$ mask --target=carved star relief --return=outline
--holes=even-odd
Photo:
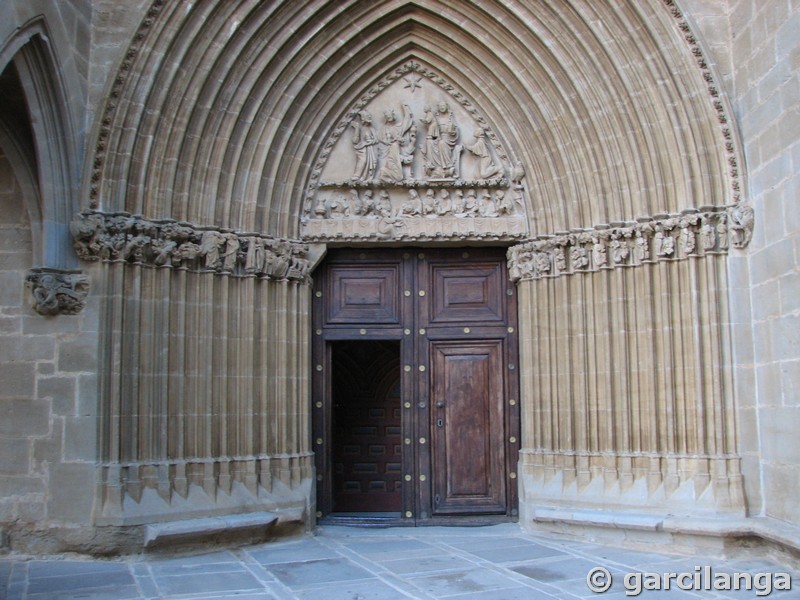
[[[420,82],[422,78],[420,77],[412,78],[414,77],[405,77],[403,78],[406,83],[403,88],[410,89],[412,94],[416,88],[421,88]]]

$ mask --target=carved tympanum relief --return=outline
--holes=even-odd
[[[404,65],[381,81],[361,99],[338,125],[319,158],[306,193],[302,225],[303,239],[318,241],[365,239],[401,239],[407,241],[434,239],[521,239],[527,234],[525,174],[522,164],[509,158],[489,124],[465,96],[431,70],[412,62]]]

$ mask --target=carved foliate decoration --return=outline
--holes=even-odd
[[[273,280],[307,281],[310,266],[307,258],[308,246],[298,241],[273,238],[257,234],[238,233],[228,229],[201,227],[172,220],[149,220],[137,215],[126,213],[107,214],[95,211],[84,211],[71,224],[75,250],[79,258],[92,261],[125,262],[151,267],[176,268],[199,272],[212,272],[238,276],[264,277]]]
[[[361,98],[338,124],[319,157],[306,191],[301,224],[303,239],[318,241],[372,239],[395,239],[407,241],[438,239],[521,239],[527,233],[525,171],[521,163],[511,160],[487,121],[464,95],[431,70],[415,62],[409,62],[394,71]]]
[[[47,268],[34,268],[27,274],[26,281],[32,295],[32,306],[39,314],[50,316],[62,314],[71,315],[79,313],[85,305],[89,287],[89,278],[77,271],[69,271]]]
[[[731,245],[740,249],[752,230],[752,212],[740,214],[741,206],[728,209],[712,207],[701,210],[688,209],[677,215],[661,215],[651,218],[642,218],[636,222],[597,226],[591,229],[578,229],[549,236],[544,236],[510,248],[508,252],[509,274],[512,281],[528,280],[646,264],[667,260],[679,260],[711,254],[725,254]],[[740,221],[750,222],[750,227],[742,225]]]

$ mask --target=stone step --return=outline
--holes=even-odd
[[[239,535],[244,536],[257,536],[260,532],[265,537],[272,526],[278,522],[280,515],[270,512],[253,513],[193,519],[145,525],[144,547],[147,549],[178,544],[189,544],[206,540],[215,536],[235,537]]]

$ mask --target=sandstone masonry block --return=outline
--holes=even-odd
[[[60,315],[56,317],[46,317],[35,313],[30,315],[26,315],[22,320],[22,329],[25,334],[35,334],[56,335],[64,333],[77,333],[81,331],[81,326],[83,319],[83,315]]]
[[[783,406],[796,408],[800,408],[800,360],[790,360],[781,363],[782,392]]]
[[[95,489],[95,476],[93,464],[62,464],[50,466],[50,483],[47,510],[48,517],[52,519],[75,523],[86,523],[90,521]]]
[[[81,338],[61,343],[58,349],[58,370],[64,372],[78,372],[95,371],[98,365],[96,340],[88,335],[87,338]]]
[[[39,378],[37,385],[37,397],[40,399],[51,399],[53,412],[60,415],[71,415],[75,413],[75,409],[76,401],[75,397],[76,389],[76,378],[72,377],[52,377],[48,378]]]
[[[25,475],[29,474],[30,466],[30,454],[31,448],[28,440],[10,437],[0,437],[0,470],[0,474],[11,475]]]
[[[55,341],[53,336],[43,335],[36,336],[0,336],[0,362],[7,362],[42,360],[52,360],[55,353]]]
[[[44,479],[40,477],[22,476],[5,476],[0,478],[0,497],[4,497],[44,493],[46,490],[46,483]]]
[[[24,278],[21,273],[16,272],[0,272],[0,306],[20,306],[23,301]],[[5,230],[0,238],[1,240],[6,234]]]
[[[96,438],[95,433],[97,429],[97,419],[93,417],[68,417],[64,419],[64,460],[68,461],[85,460],[92,460],[96,455]]]
[[[0,401],[0,436],[24,438],[30,436],[44,436],[50,431],[50,403],[46,401],[41,401],[26,399],[7,399]]]
[[[24,362],[22,363],[0,363],[0,383],[0,399],[7,398],[16,398],[33,397],[34,393],[35,374],[35,364],[31,362]]]

